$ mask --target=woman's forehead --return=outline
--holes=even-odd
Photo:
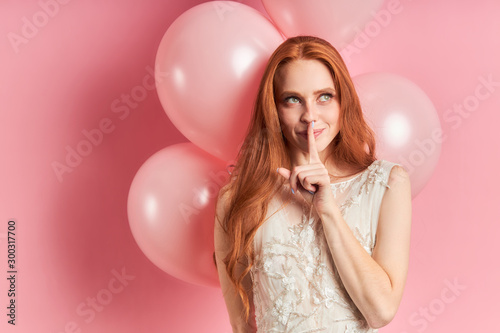
[[[282,65],[276,72],[275,79],[276,88],[280,90],[310,90],[314,91],[327,88],[334,88],[334,82],[329,68],[322,62],[318,60],[307,60],[302,59],[298,60],[295,60]]]

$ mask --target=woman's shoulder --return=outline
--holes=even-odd
[[[386,186],[390,188],[394,183],[398,182],[409,183],[410,179],[409,173],[406,167],[399,163],[390,160],[382,159],[377,160],[370,166],[373,171],[382,175],[385,182]]]
[[[410,182],[410,178],[409,173],[406,167],[402,164],[390,161],[384,160],[384,163],[386,167],[387,179],[388,177],[387,182],[389,186],[393,185],[396,183],[404,183],[409,184]]]
[[[406,169],[405,168],[402,164],[386,159],[376,159],[366,168],[371,170],[378,169],[385,169],[390,171],[394,166],[397,166],[402,169]]]
[[[233,197],[236,185],[236,180],[237,180],[236,176],[232,175],[226,181],[220,188],[217,196],[216,207],[216,214],[219,216],[224,216],[228,209],[230,203]]]
[[[225,258],[226,255],[230,248],[230,241],[228,237],[227,231],[227,227],[225,219],[228,211],[230,195],[230,187],[226,184],[220,188],[215,206],[214,240],[214,259],[219,258]],[[218,265],[216,259],[216,267]]]
[[[218,209],[220,208],[224,208],[226,207],[231,196],[231,184],[232,186],[231,182],[228,182],[222,186],[219,190],[216,204]]]
[[[394,173],[407,173],[407,170],[405,166],[399,163],[395,162],[391,160],[383,159],[379,159],[374,161],[372,165],[382,168],[388,171],[388,172],[392,172],[394,169]]]

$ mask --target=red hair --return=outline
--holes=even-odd
[[[246,137],[237,157],[237,161],[231,176],[231,182],[221,189],[220,197],[228,190],[227,207],[221,225],[230,242],[229,252],[223,260],[229,277],[235,286],[245,308],[245,317],[248,321],[250,305],[247,291],[243,288],[242,280],[250,271],[254,257],[253,248],[253,240],[258,228],[263,224],[267,213],[267,207],[272,198],[284,184],[284,178],[279,176],[276,171],[278,167],[291,168],[291,162],[287,152],[286,142],[282,136],[275,99],[275,73],[285,64],[299,59],[320,61],[329,68],[339,97],[340,108],[339,121],[340,131],[327,148],[327,159],[331,159],[341,168],[347,167],[355,171],[353,175],[365,169],[376,160],[374,133],[364,120],[360,102],[345,64],[337,50],[328,42],[320,38],[308,36],[298,36],[286,40],[271,55],[261,81],[251,121]],[[240,276],[236,276],[236,264],[242,264],[246,268]]]

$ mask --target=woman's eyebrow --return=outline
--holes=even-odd
[[[281,97],[290,96],[294,96],[301,97],[301,94],[297,92],[293,91],[284,91],[280,94],[278,95]]]
[[[336,92],[334,88],[328,87],[326,88],[324,88],[316,91],[312,94],[316,95],[324,93],[332,93],[334,94]]]
[[[335,94],[336,90],[332,87],[326,87],[313,92],[314,96],[315,95],[326,93],[330,93]],[[289,96],[296,96],[301,97],[303,96],[299,93],[295,91],[290,90],[286,90],[279,94],[280,97]]]

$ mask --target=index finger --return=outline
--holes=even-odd
[[[321,158],[320,160],[319,154],[317,150],[313,127],[314,121],[312,121],[312,122],[308,124],[308,140],[309,160],[309,164],[321,163]]]

